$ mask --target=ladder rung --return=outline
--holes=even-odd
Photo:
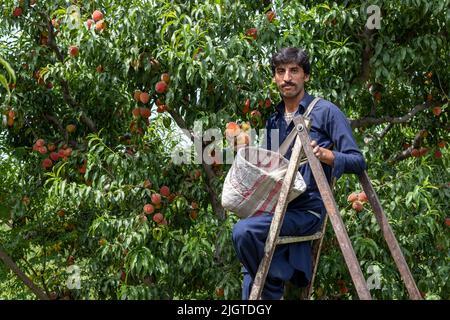
[[[315,234],[307,236],[289,236],[279,237],[277,241],[277,244],[284,244],[291,243],[302,242],[319,239],[322,237],[322,232],[319,231],[315,233]]]

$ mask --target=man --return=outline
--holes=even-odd
[[[314,154],[321,161],[327,180],[331,181],[332,176],[338,178],[344,173],[360,174],[366,167],[364,159],[353,137],[350,125],[345,115],[331,102],[321,99],[310,113],[311,127],[309,134]],[[314,98],[305,91],[304,86],[310,76],[310,62],[306,52],[297,48],[283,48],[272,56],[272,68],[273,78],[280,92],[282,100],[276,107],[276,111],[267,122],[267,149],[278,150],[279,145],[271,145],[271,130],[278,129],[280,145],[294,127],[292,119],[295,115],[303,114],[309,104]],[[283,297],[285,281],[290,281],[298,287],[307,286],[311,279],[312,271],[311,242],[297,243],[277,246],[262,294],[262,299],[279,299]],[[234,226],[232,238],[237,255],[243,266],[244,277],[242,293],[242,299],[248,299],[256,272],[263,256],[265,243],[273,215],[266,213],[241,220]],[[309,164],[303,164],[299,169],[307,185],[306,191],[288,204],[280,235],[284,236],[313,234],[320,229],[326,211]],[[285,156],[290,159],[293,143]]]

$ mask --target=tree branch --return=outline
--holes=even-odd
[[[77,110],[81,110],[81,121],[88,127],[91,132],[98,132],[94,122],[90,119],[78,105],[71,95],[68,83],[65,79],[61,79],[60,83],[63,91],[63,98],[69,106]],[[57,57],[60,62],[64,62],[64,56],[59,49],[57,45],[55,40],[55,36],[52,24],[50,19],[44,15],[48,22],[47,24],[48,32],[48,39],[47,44],[55,53]]]
[[[0,259],[3,260],[4,264],[15,273],[17,277],[23,281],[25,285],[29,287],[31,290],[39,299],[44,300],[49,300],[49,297],[43,292],[41,288],[37,287],[34,283],[17,265],[1,248],[0,250]]]
[[[422,128],[416,135],[411,146],[404,150],[398,154],[391,160],[388,162],[391,164],[401,161],[410,157],[413,149],[416,149],[420,147],[422,143],[423,137],[426,130]]]
[[[220,220],[224,220],[226,217],[224,208],[223,208],[216,192],[214,189],[213,182],[216,178],[216,176],[213,170],[212,166],[207,164],[202,161],[202,166],[205,172],[207,177],[206,182],[206,186],[209,196],[211,204],[216,215]],[[184,120],[175,110],[169,109],[169,113],[180,128],[188,131],[189,133],[188,139],[189,137],[193,143],[195,139],[194,131],[188,129],[186,124]],[[202,142],[202,152],[204,147]]]
[[[54,124],[64,137],[65,142],[67,143],[68,139],[68,134],[66,130],[64,128],[59,120],[55,117],[49,114],[45,113],[44,116],[48,121]]]
[[[394,124],[399,123],[403,123],[407,122],[412,118],[418,113],[428,108],[430,104],[426,103],[422,103],[424,104],[417,105],[411,110],[406,114],[400,117],[393,117],[387,116],[379,118],[372,117],[368,117],[357,119],[350,120],[351,126],[353,128],[366,127],[370,125],[377,125],[385,123],[390,123]]]

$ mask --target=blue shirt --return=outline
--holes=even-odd
[[[328,180],[330,183],[332,175],[338,179],[343,173],[348,173],[361,174],[366,168],[366,163],[353,137],[351,127],[349,121],[336,105],[322,98],[313,109],[310,115],[311,125],[309,136],[311,140],[315,140],[319,146],[328,148],[332,145],[335,158],[333,167],[321,162],[323,169]],[[303,177],[307,186],[306,191],[288,204],[287,210],[311,210],[323,208],[324,205],[314,178],[309,164],[305,164],[300,166],[299,170]],[[279,150],[277,145],[272,146],[271,138],[271,129],[279,129],[279,144],[281,144],[295,126],[292,120],[288,126],[284,118],[284,102],[280,102],[276,107],[276,112],[269,117],[266,126],[266,135],[267,149],[272,150]],[[305,92],[304,96],[299,105],[296,115],[305,113],[307,107],[314,97]],[[293,149],[293,142],[285,156],[289,160]]]

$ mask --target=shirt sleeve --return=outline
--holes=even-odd
[[[352,134],[352,130],[349,122],[346,116],[335,106],[331,105],[328,116],[328,120],[326,123],[327,130],[334,145],[334,149],[333,152],[335,157],[334,161],[333,172],[332,174],[338,179],[343,173],[353,173],[359,175],[366,169],[366,163],[362,154]]]

